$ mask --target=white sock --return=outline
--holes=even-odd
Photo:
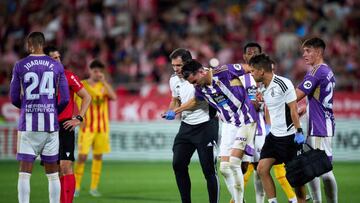
[[[322,201],[321,195],[320,180],[317,176],[316,179],[315,177],[312,181],[311,180],[308,184],[310,192],[313,202],[314,203],[321,203]]]
[[[298,202],[296,197],[292,197],[294,198],[289,199],[289,203],[297,203]]]
[[[220,164],[220,171],[224,178],[227,188],[230,193],[232,198],[234,198],[233,191],[234,179],[234,175],[233,177],[232,171],[230,167],[230,163],[229,162],[221,161]]]
[[[332,170],[330,172],[323,174],[321,177],[323,181],[325,192],[326,198],[328,203],[337,203],[338,201],[337,193],[338,193],[336,180]]]
[[[30,197],[30,180],[31,174],[29,173],[23,172],[19,172],[18,181],[18,199],[19,203],[29,203]]]
[[[230,167],[233,173],[234,177],[234,196],[235,203],[243,203],[244,191],[244,179],[241,167],[241,159],[237,157],[231,156],[230,157],[229,161],[230,163]]]
[[[264,203],[265,197],[265,191],[264,191],[260,177],[257,173],[258,172],[254,171],[254,186],[256,197],[256,203]]]
[[[57,171],[56,173],[46,174],[46,175],[48,179],[49,193],[49,197],[50,203],[59,203],[60,201],[60,191],[61,189],[59,176]]]
[[[274,198],[268,199],[268,203],[277,203],[277,198],[275,196]]]

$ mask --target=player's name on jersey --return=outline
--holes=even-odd
[[[38,113],[50,113],[55,112],[54,104],[27,104],[26,107],[26,112],[29,113],[37,112]]]
[[[41,65],[49,67],[51,70],[54,66],[55,65],[51,63],[50,65],[50,62],[47,60],[32,60],[30,61],[25,64],[24,63],[24,67],[28,70],[30,70],[30,68],[36,65],[37,67],[37,65]]]

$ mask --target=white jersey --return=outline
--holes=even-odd
[[[170,82],[170,88],[172,93],[172,97],[176,98],[181,101],[181,104],[183,104],[190,100],[190,99],[194,98],[195,92],[194,86],[188,82],[188,81],[178,77],[177,75],[173,75],[170,79],[169,84]],[[181,120],[186,123],[192,125],[194,125],[209,121],[209,106],[206,101],[199,101],[199,104],[195,110],[191,111],[183,111],[181,115]]]
[[[282,137],[294,134],[296,130],[292,121],[290,113],[290,109],[287,104],[297,100],[295,89],[291,81],[288,79],[274,74],[272,79],[268,87],[264,89],[263,93],[264,101],[268,109],[271,123],[271,127],[270,131],[274,136],[278,137]]]

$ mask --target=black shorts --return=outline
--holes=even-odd
[[[299,150],[300,145],[297,145],[294,141],[294,134],[288,136],[282,137],[277,137],[272,134],[273,133],[268,133],[270,134],[266,137],[265,142],[262,148],[260,156],[260,159],[269,158],[273,158],[276,160],[274,164],[277,164],[286,163],[292,160],[297,154],[298,148]]]
[[[60,127],[59,134],[59,159],[62,160],[68,160],[73,161],[75,160],[74,156],[75,142],[75,133],[74,129],[72,132],[69,128],[67,131],[64,127],[64,122],[68,121],[66,120],[59,122]]]
[[[184,122],[181,122],[180,128],[178,133],[175,138],[174,142],[174,146],[178,144],[190,143],[195,144],[207,144],[210,142],[217,142],[218,140],[218,135],[219,123],[217,118],[213,118],[209,120],[209,121],[195,125],[191,125]]]

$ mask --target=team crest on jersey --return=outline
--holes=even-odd
[[[312,86],[312,82],[308,80],[304,82],[303,87],[306,89],[310,89]]]

